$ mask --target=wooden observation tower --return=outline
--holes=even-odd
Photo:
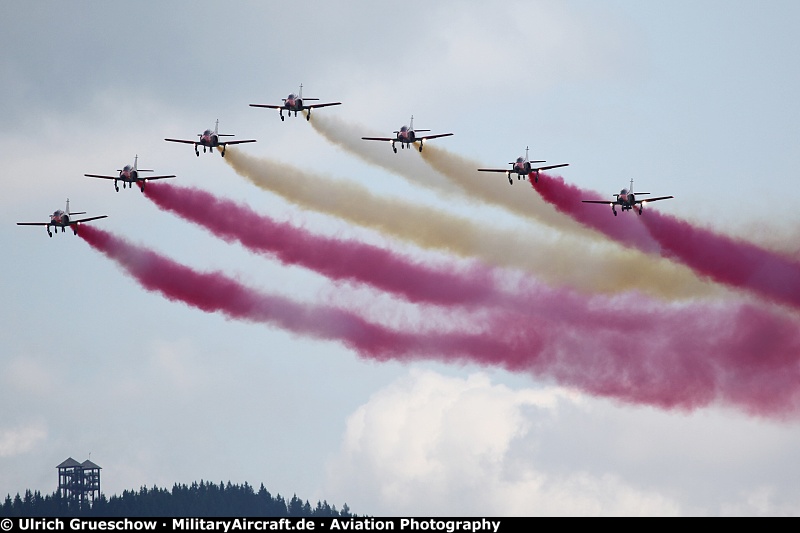
[[[58,466],[58,491],[62,500],[69,502],[70,506],[81,508],[100,497],[100,467],[89,460],[80,463],[70,457]]]

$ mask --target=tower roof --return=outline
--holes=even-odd
[[[70,468],[79,467],[82,465],[81,464],[77,462],[77,461],[70,457],[64,461],[59,465],[55,468]]]
[[[100,469],[102,468],[89,460],[85,460],[81,465],[84,469]]]

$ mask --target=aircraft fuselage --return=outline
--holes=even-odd
[[[634,208],[636,203],[636,198],[634,193],[629,192],[624,188],[617,197],[616,204],[620,205],[623,211],[630,210]]]
[[[298,112],[304,110],[303,99],[291,94],[290,94],[287,98],[284,103],[284,108],[290,111]]]
[[[50,221],[51,225],[55,226],[59,226],[63,227],[69,224],[69,215],[61,210],[56,210],[50,217]]]
[[[138,180],[138,171],[130,165],[126,165],[120,172],[119,179],[124,181],[131,182]]]
[[[512,171],[516,173],[521,176],[528,176],[531,172],[531,166],[530,162],[526,161],[518,161],[513,165]]]
[[[416,136],[414,130],[409,129],[409,128],[405,126],[399,130],[396,135],[396,141],[406,144],[410,144],[416,141]]]
[[[207,147],[212,148],[218,146],[219,142],[218,135],[214,133],[209,130],[207,130],[200,136],[198,144]]]

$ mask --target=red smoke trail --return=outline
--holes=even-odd
[[[274,325],[295,333],[326,340],[338,340],[364,357],[381,360],[393,359],[410,360],[416,356],[439,357],[441,353],[456,361],[489,361],[498,362],[493,354],[510,354],[509,362],[524,360],[529,346],[537,344],[536,334],[529,332],[525,334],[525,342],[516,346],[485,335],[464,333],[404,333],[370,322],[353,312],[334,307],[305,305],[283,297],[261,293],[247,287],[219,272],[201,273],[149,250],[133,245],[106,232],[90,226],[82,226],[78,234],[93,247],[115,261],[133,276],[147,290],[159,292],[171,301],[180,301],[206,312],[220,312],[231,318]]]
[[[491,278],[492,270],[477,264],[466,270],[456,269],[454,265],[427,266],[396,253],[357,241],[317,235],[288,223],[282,223],[256,213],[247,206],[219,198],[196,188],[188,188],[165,184],[150,184],[144,194],[160,207],[206,228],[225,241],[238,241],[251,250],[271,254],[284,263],[299,265],[338,281],[347,280],[368,284],[381,290],[400,295],[413,303],[425,302],[446,305],[471,305],[494,303],[503,298],[511,305],[514,298],[510,295],[503,295],[495,288]],[[517,299],[516,307],[524,304]]]
[[[597,193],[588,192],[566,184],[562,178],[541,175],[538,183],[531,183],[545,200],[584,224],[623,244],[679,262],[691,268],[700,275],[730,286],[751,291],[773,301],[800,308],[800,262],[757,246],[744,240],[731,238],[654,211],[646,212],[641,216],[632,216],[633,220],[624,220],[611,216],[602,206],[581,203],[582,199],[598,199]]]
[[[578,320],[592,323],[596,327],[620,331],[620,324],[630,322],[632,317],[628,311],[619,312],[616,307],[603,304],[587,306],[585,298],[567,289],[554,289],[528,279],[518,282],[511,293],[500,290],[492,280],[492,270],[476,263],[470,269],[458,269],[453,264],[421,265],[400,254],[356,241],[316,235],[304,229],[257,214],[247,206],[217,197],[202,190],[166,184],[150,184],[144,194],[160,207],[208,229],[215,235],[227,241],[239,241],[250,250],[272,254],[285,263],[303,266],[335,280],[351,280],[370,285],[378,289],[402,296],[413,303],[499,307],[534,316],[545,316],[552,320]],[[635,322],[641,324],[643,319],[640,315]],[[634,301],[638,307],[642,301],[638,298]]]
[[[529,177],[531,184],[544,200],[550,203],[558,210],[572,217],[582,224],[599,232],[626,246],[634,247],[646,253],[658,253],[658,245],[646,229],[641,226],[636,220],[627,220],[625,215],[634,213],[620,213],[622,220],[612,215],[610,207],[604,209],[602,205],[582,203],[582,200],[593,200],[610,201],[608,196],[604,197],[595,192],[582,190],[577,187],[567,184],[562,177],[555,177],[545,174],[540,174],[537,184]]]
[[[800,308],[800,263],[790,258],[759,247],[749,242],[721,235],[662,214],[652,212],[643,218],[643,223],[661,246],[661,255],[682,262],[699,273],[721,283],[755,292],[774,301]]]
[[[231,318],[276,325],[293,332],[317,338],[340,341],[364,357],[380,360],[393,359],[404,361],[425,357],[452,363],[473,363],[551,378],[564,385],[576,387],[590,394],[667,409],[690,410],[715,403],[734,406],[752,414],[774,417],[796,417],[800,412],[800,330],[796,321],[778,313],[753,305],[699,306],[656,306],[647,300],[626,296],[619,299],[588,298],[554,291],[535,304],[552,308],[554,319],[499,315],[477,320],[485,334],[401,332],[369,322],[359,314],[339,308],[298,304],[291,300],[254,291],[219,273],[201,273],[89,226],[82,226],[78,234],[94,247],[116,261],[148,289],[208,312],[220,312]],[[596,320],[608,314],[607,321]],[[619,321],[612,327],[611,318]]]
[[[617,313],[615,309],[602,305],[599,310],[588,310],[584,299],[566,289],[555,290],[530,280],[519,281],[513,292],[502,291],[493,281],[492,270],[477,263],[468,269],[456,268],[454,264],[422,265],[403,255],[358,241],[316,235],[304,229],[256,213],[247,206],[223,199],[201,190],[168,184],[150,184],[144,194],[162,209],[172,212],[211,231],[215,235],[227,241],[238,241],[252,251],[272,254],[284,263],[302,266],[335,280],[349,280],[359,282],[403,297],[413,303],[499,307],[536,316],[547,316],[553,319],[564,316],[564,310],[569,309],[569,319],[575,319],[575,309],[586,309],[581,319],[603,327],[618,328],[620,322],[629,320],[630,313]]]

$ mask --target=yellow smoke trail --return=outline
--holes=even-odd
[[[315,130],[328,140],[368,163],[385,169],[414,183],[445,193],[449,196],[456,194],[471,202],[493,204],[530,220],[536,221],[558,230],[602,241],[606,238],[585,227],[570,217],[560,213],[531,190],[527,181],[513,181],[522,187],[509,187],[503,174],[490,174],[478,172],[480,164],[460,157],[433,144],[443,140],[438,139],[425,144],[421,154],[425,164],[416,157],[417,150],[413,149],[414,154],[394,154],[385,143],[374,143],[362,140],[367,134],[357,126],[336,117],[319,117],[315,116],[311,122]],[[374,148],[376,144],[380,144],[381,151]]]
[[[262,189],[270,191],[302,207],[327,214],[415,244],[423,248],[443,250],[462,257],[477,257],[490,264],[527,270],[550,283],[567,284],[581,290],[614,293],[631,289],[670,299],[696,297],[722,293],[718,287],[701,281],[685,268],[662,260],[646,259],[640,253],[621,249],[612,244],[591,244],[568,236],[557,236],[548,231],[528,231],[523,233],[498,230],[440,210],[397,199],[381,197],[355,183],[325,178],[317,174],[312,175],[294,167],[267,159],[257,158],[235,149],[229,148],[224,159],[237,173]]]
[[[415,183],[421,184],[444,193],[449,197],[455,194],[463,195],[463,189],[447,177],[437,172],[418,157],[417,144],[408,149],[401,149],[401,145],[397,144],[398,154],[393,153],[389,142],[364,141],[361,136],[374,136],[393,137],[389,132],[368,131],[363,127],[346,122],[340,118],[327,116],[321,117],[315,115],[311,121],[313,128],[330,142],[342,148],[349,153],[358,157],[365,162],[382,168]],[[425,145],[426,151],[429,145]],[[446,142],[445,138],[440,140]]]

